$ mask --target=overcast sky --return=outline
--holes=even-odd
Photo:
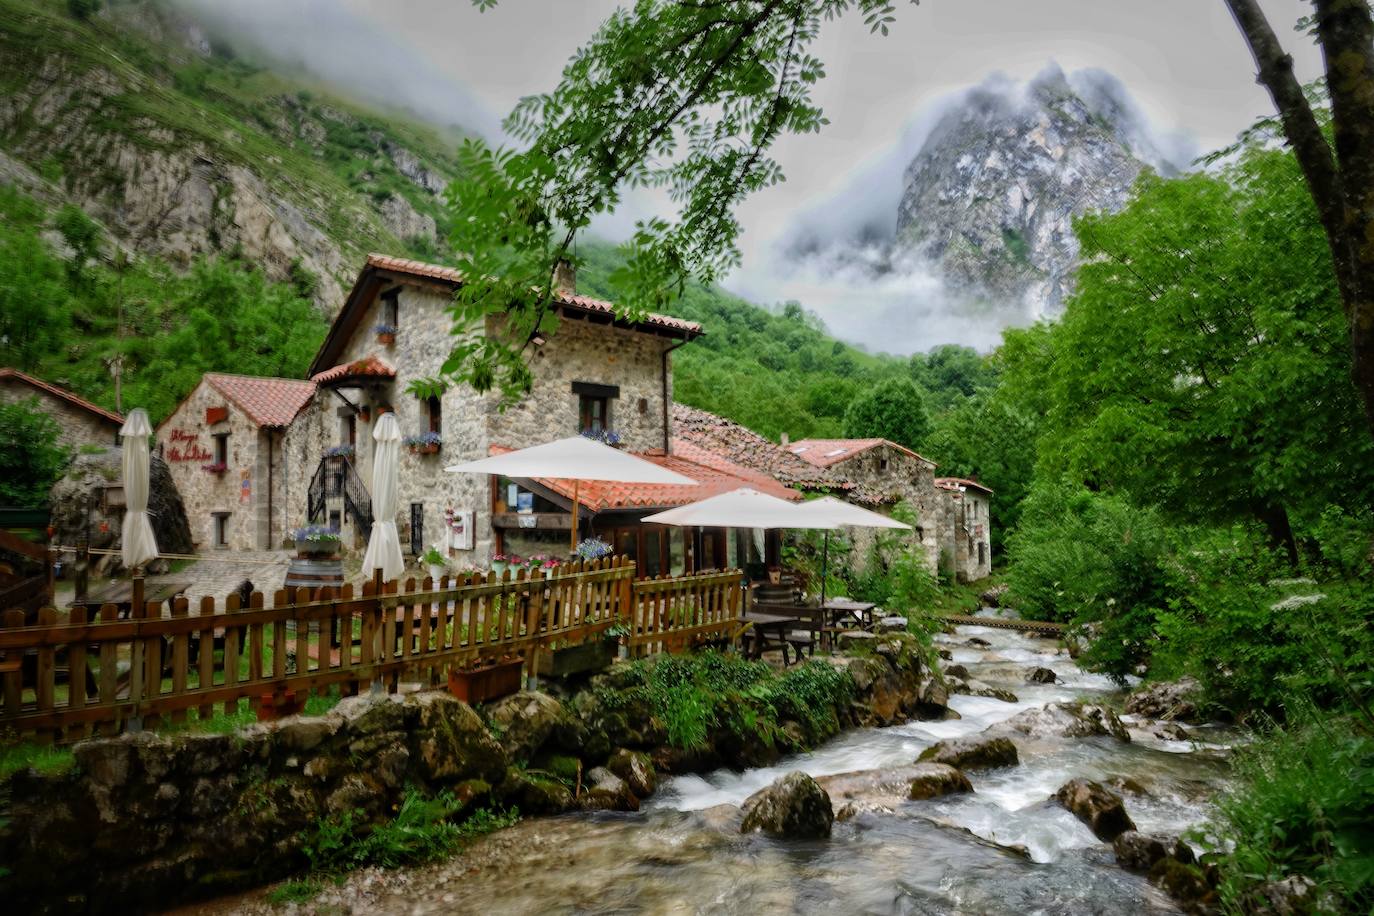
[[[1158,133],[1205,150],[1227,143],[1257,117],[1273,112],[1265,91],[1255,83],[1251,59],[1222,0],[923,0],[918,7],[898,2],[898,20],[887,38],[870,35],[857,15],[826,25],[816,48],[829,73],[815,93],[831,122],[821,134],[786,138],[774,149],[788,180],[751,198],[743,207],[745,268],[729,285],[763,301],[783,298],[765,261],[802,213],[845,205],[845,192],[857,172],[909,157],[905,144],[919,143],[921,115],[955,93],[998,73],[1024,80],[1053,60],[1067,71],[1095,66],[1120,78]],[[336,80],[352,80],[437,118],[459,120],[491,132],[519,98],[554,86],[565,61],[617,4],[616,0],[502,0],[494,10],[479,14],[468,0],[239,0],[230,5],[208,0],[179,0],[191,6],[257,21],[261,40],[288,49]],[[1320,57],[1309,39],[1290,28],[1311,6],[1300,0],[1261,0],[1277,32],[1296,59],[1298,74],[1305,82],[1320,74]],[[807,302],[835,324],[836,303]],[[611,234],[629,222],[624,218],[601,224]],[[901,186],[893,187],[891,206],[895,210]]]

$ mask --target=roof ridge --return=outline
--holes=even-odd
[[[25,382],[77,406],[89,412],[97,414],[116,423],[123,424],[125,419],[121,414],[102,407],[62,387],[38,378],[13,367],[0,367],[0,378],[14,378]]]

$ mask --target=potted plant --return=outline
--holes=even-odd
[[[395,342],[395,338],[398,328],[393,325],[385,323],[379,323],[373,327],[379,343],[386,346],[392,346]]]
[[[609,556],[613,551],[612,545],[594,536],[582,540],[577,546],[576,554],[579,559],[586,561],[590,561]]]
[[[223,462],[215,462],[203,465],[202,464],[202,469],[209,473],[219,475],[223,475],[227,470],[227,464]]]
[[[355,447],[350,444],[341,444],[327,448],[324,452],[324,458],[336,458],[351,459],[355,453]]]
[[[331,557],[337,554],[341,546],[341,538],[337,529],[319,525],[310,525],[292,530],[292,538],[299,556],[304,557]]]
[[[440,583],[447,569],[448,561],[437,545],[431,545],[422,556],[422,560],[426,565],[431,578],[437,586]]]
[[[490,701],[519,691],[522,683],[523,656],[504,656],[501,660],[479,660],[473,667],[459,668],[450,668],[448,676],[448,686],[451,694],[460,700],[471,705]]]
[[[623,622],[618,622],[603,632],[603,638],[609,643],[617,647],[617,656],[621,659],[628,659],[628,638],[631,632],[629,625]]]
[[[432,431],[416,436],[408,436],[403,439],[404,443],[413,454],[435,454],[440,450],[441,442],[441,435],[437,432]]]
[[[492,571],[499,575],[509,569],[511,565],[512,556],[500,553],[498,553],[492,556],[491,567]]]
[[[617,431],[610,429],[604,429],[598,430],[589,429],[581,431],[582,436],[607,445],[618,448],[623,445],[623,438]]]

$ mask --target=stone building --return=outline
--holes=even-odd
[[[262,550],[280,547],[299,520],[311,469],[307,460],[318,453],[319,423],[315,415],[316,385],[309,381],[209,373],[158,427],[155,439],[184,503],[196,549]]]
[[[935,478],[934,484],[940,496],[939,535],[942,550],[950,551],[948,561],[952,566],[957,581],[964,582],[976,581],[989,575],[991,571],[990,516],[990,498],[993,491],[973,480],[949,477]]]
[[[852,501],[888,515],[897,504],[905,502],[917,513],[916,535],[923,548],[926,562],[931,572],[936,572],[942,544],[939,538],[939,522],[942,510],[941,500],[934,484],[935,463],[905,447],[881,438],[863,439],[805,439],[789,444],[787,450],[815,466],[838,474],[858,488],[860,498],[850,497]],[[854,547],[850,560],[856,567],[863,568],[878,534],[876,529],[852,529],[849,533]]]
[[[59,426],[58,442],[75,450],[83,446],[117,447],[119,430],[125,422],[119,414],[100,407],[66,390],[31,376],[15,368],[0,368],[0,401],[11,403],[19,401],[35,401],[39,409],[53,417]]]
[[[382,412],[393,411],[409,444],[402,451],[400,474],[401,536],[415,555],[430,543],[448,542],[456,566],[482,568],[510,542],[529,552],[542,545],[551,554],[566,554],[571,504],[556,488],[444,472],[446,466],[585,432],[615,431],[628,451],[668,459],[673,449],[671,352],[702,334],[697,323],[651,313],[631,322],[617,315],[613,304],[578,295],[568,271],[556,294],[557,330],[536,337],[528,354],[534,388],[522,401],[502,412],[497,392],[480,394],[467,386],[452,386],[437,397],[420,398],[409,390],[412,382],[437,376],[453,346],[451,300],[461,278],[452,268],[374,254],[370,255],[309,370],[316,394],[319,451],[308,457],[310,484],[301,501],[290,501],[300,520],[338,524],[356,544],[369,521],[374,421]],[[632,508],[611,502],[592,510],[590,496],[580,500],[588,516]],[[501,319],[490,315],[480,332],[501,335]],[[646,514],[662,506],[635,505],[629,516]],[[341,491],[346,498],[338,509],[332,502]]]

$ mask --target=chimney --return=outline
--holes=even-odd
[[[790,436],[787,432],[783,432],[780,436],[780,446],[785,448],[789,444],[790,440]]]
[[[552,284],[553,293],[557,296],[568,297],[576,295],[576,271],[572,263],[567,258],[560,258],[554,266]]]

